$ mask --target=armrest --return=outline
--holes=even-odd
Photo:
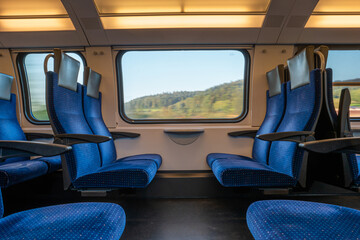
[[[311,141],[315,140],[314,136],[314,132],[310,131],[293,131],[291,132],[279,132],[266,134],[258,135],[256,137],[262,140],[267,141],[288,141],[300,143],[305,142]]]
[[[108,141],[112,139],[111,137],[103,136],[99,135],[83,134],[56,134],[54,138],[54,143],[66,145],[72,146],[70,145],[85,143],[100,143]]]
[[[347,153],[360,153],[360,137],[349,137],[347,138],[338,138],[321,140],[304,143],[299,144],[299,146],[309,151],[320,153],[330,153],[334,152]]]
[[[54,138],[54,135],[53,134],[45,133],[30,132],[26,132],[25,135],[27,139],[28,140],[30,141],[36,139],[42,139],[46,138],[49,139]]]
[[[71,147],[57,144],[44,143],[40,142],[24,141],[12,141],[0,140],[0,162],[2,162],[6,159],[14,157],[20,157],[41,156],[48,157],[62,154],[72,149]]]
[[[137,138],[141,135],[139,133],[125,132],[118,132],[112,131],[110,132],[111,134],[113,139],[128,138]]]
[[[229,132],[228,135],[232,137],[242,137],[255,138],[258,131],[259,130],[245,130],[241,131]]]

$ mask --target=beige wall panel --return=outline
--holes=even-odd
[[[252,112],[252,126],[256,127],[260,126],[264,118],[266,110],[266,91],[268,90],[268,86],[266,78],[266,73],[272,69],[279,64],[286,64],[287,59],[293,56],[293,46],[287,45],[255,45],[254,58],[252,70],[252,81],[251,96],[252,106],[256,106]]]

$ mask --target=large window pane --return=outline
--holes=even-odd
[[[121,111],[124,117],[131,121],[142,120],[174,120],[178,121],[185,120],[238,119],[244,111],[244,94],[246,75],[246,63],[247,59],[242,51],[234,50],[163,50],[161,51],[128,51],[121,58],[122,79],[122,86],[123,92],[121,93],[122,107]]]
[[[334,85],[333,89],[333,93],[335,108],[337,109],[339,105],[340,96],[342,88],[348,88],[351,94],[351,98],[350,117],[355,118],[360,118],[360,70],[359,66],[360,58],[360,50],[330,50],[329,53],[327,67],[332,68],[333,70],[333,81]]]
[[[29,108],[31,114],[34,120],[43,121],[48,121],[49,119],[47,114],[45,96],[45,82],[44,63],[45,57],[50,53],[32,53],[24,55],[24,67],[26,75],[26,79],[21,79],[27,81],[28,90],[28,94],[30,98],[30,106],[25,106],[25,108]],[[77,53],[65,53],[67,54],[80,62],[80,69],[78,78],[78,82],[83,83],[83,78],[84,64],[81,56]],[[53,58],[50,58],[48,65],[49,71],[53,71]]]

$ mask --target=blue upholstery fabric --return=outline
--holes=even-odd
[[[116,162],[120,161],[124,162],[126,161],[143,160],[149,160],[154,161],[157,167],[157,168],[161,168],[160,167],[162,163],[162,159],[160,155],[156,154],[142,154],[138,155],[128,156],[117,160]]]
[[[276,95],[272,97],[269,97],[269,92],[267,92],[267,103],[266,114],[263,122],[258,130],[257,135],[272,133],[276,131],[284,115],[284,111],[286,106],[286,85],[285,82],[282,86],[282,94]],[[253,159],[264,164],[268,164],[268,158],[271,142],[261,140],[255,137],[254,141],[252,155]]]
[[[154,161],[144,160],[139,160],[123,161],[119,160],[111,164],[109,164],[100,168],[95,172],[81,177],[75,180],[72,184],[77,188],[81,189],[92,188],[100,188],[104,187],[111,188],[119,188],[123,187],[128,188],[142,188],[147,186],[153,179],[156,173],[157,169],[156,163]]]
[[[72,184],[75,188],[83,189],[94,188],[115,188],[124,187],[135,188],[146,187],[154,177],[158,168],[158,164],[162,164],[160,155],[153,159],[146,159],[143,157],[149,157],[153,155],[141,155],[128,158],[116,160],[116,151],[113,140],[99,144],[79,144],[73,145],[73,150],[65,154],[65,156],[70,173]],[[48,71],[47,76],[47,100],[49,113],[55,133],[59,134],[63,133],[72,134],[91,134],[111,136],[103,121],[101,114],[101,101],[86,96],[84,87],[78,85],[76,92],[57,86],[57,74]]]
[[[207,161],[219,182],[224,186],[228,187],[245,186],[259,187],[276,186],[296,186],[303,158],[303,150],[297,147],[297,143],[282,141],[275,141],[266,145],[264,141],[258,140],[254,143],[253,154],[253,159],[241,159],[241,157],[236,155],[231,156],[227,154],[209,154]],[[289,83],[286,87],[286,103],[284,115],[280,114],[285,101],[285,97],[276,99],[273,102],[268,99],[267,113],[264,121],[258,133],[263,134],[273,132],[304,131],[310,131],[314,130],[320,109],[321,97],[321,74],[320,70],[313,70],[310,74],[310,83],[292,90]],[[270,147],[268,161],[266,161],[268,148]],[[283,102],[283,106],[277,106],[279,102]]]
[[[56,171],[62,167],[61,158],[60,156],[53,156],[51,157],[42,157],[34,159],[34,160],[41,161],[45,162],[48,166],[48,173],[54,172]]]
[[[61,134],[65,133],[70,134],[93,134],[84,117],[82,99],[83,89],[78,83],[77,92],[58,86],[58,77],[56,73],[51,72],[47,72],[47,100],[49,115],[53,125],[55,126],[54,132],[57,134]],[[101,167],[101,163],[99,150],[97,144],[90,143],[88,144],[77,144],[72,146],[72,151],[65,154],[65,156],[71,179],[74,180],[89,173],[94,172]]]
[[[219,159],[214,161],[212,165],[212,169],[214,174],[220,183],[222,185],[226,187],[239,187],[243,186],[260,187],[272,186],[276,187],[285,186],[296,186],[297,180],[285,174],[279,173],[267,165],[260,162],[255,161],[251,160],[227,159]]]
[[[301,87],[291,90],[290,83],[287,87],[287,98],[286,110],[283,119],[276,132],[301,131],[313,131],[317,120],[320,109],[321,97],[321,71],[318,69],[314,69],[310,74],[310,83]],[[304,150],[298,147],[297,148],[297,143],[284,141],[276,141],[271,144],[269,156],[269,166],[271,167],[276,171],[288,175],[297,179],[299,174],[302,162]]]
[[[360,185],[360,171],[359,173],[360,165],[360,157],[359,155],[351,154],[347,154],[347,157],[349,161],[351,170],[353,175],[353,184],[357,186]]]
[[[91,97],[87,96],[87,88],[88,87],[84,86],[84,111],[85,117],[90,127],[94,134],[112,137],[108,129],[103,120],[101,109],[101,103],[102,95],[100,91],[98,99]],[[99,147],[102,161],[102,165],[104,166],[111,163],[115,161],[116,157],[116,151],[114,143],[115,141],[112,140],[99,144]],[[162,160],[161,156],[157,154],[143,154],[141,155],[131,156],[121,159],[124,160],[133,160],[138,159],[155,161],[157,168],[161,167]]]
[[[16,112],[16,94],[11,94],[10,101],[0,99],[0,140],[12,140],[27,141],[26,137],[17,119]],[[60,155],[55,157],[47,158],[41,158],[36,160],[44,161],[48,164],[49,168],[48,173],[55,171],[61,168],[61,164]],[[29,157],[19,157],[15,158],[10,158],[4,161],[6,163],[11,162],[15,162],[29,160]],[[30,177],[32,172],[28,171]],[[38,175],[38,171],[33,174]]]
[[[16,96],[15,94],[11,94],[11,96],[10,101],[0,99],[0,140],[19,140],[26,141],[26,137],[20,126],[20,125],[17,119],[16,112]],[[8,162],[13,162],[25,160],[27,160],[30,158],[22,157],[18,157],[16,158],[10,158],[5,161]]]
[[[259,201],[254,203],[248,208],[246,217],[248,226],[252,234],[256,240],[275,239],[293,240],[316,239],[335,239],[339,240],[344,239],[359,239],[360,235],[360,211],[344,207],[321,203],[285,200],[269,200],[265,201]]]
[[[111,137],[111,135],[103,120],[101,112],[101,99],[102,95],[99,92],[99,98],[97,99],[90,97],[86,95],[87,88],[83,86],[84,90],[84,111],[85,117],[90,127],[94,134],[99,135]],[[115,141],[112,140],[99,144],[100,153],[102,161],[102,165],[108,164],[116,160],[116,151],[114,143]]]
[[[38,240],[61,239],[73,240],[78,239],[82,239],[87,240],[91,239],[116,240],[120,239],[125,227],[125,215],[124,211],[119,205],[111,203],[91,203],[78,203],[59,205],[34,209],[13,214],[4,218],[0,219],[0,238],[4,240],[34,239]]]
[[[279,174],[273,169],[267,165],[268,155],[271,143],[255,138],[253,148],[252,158],[239,155],[220,153],[212,153],[207,156],[207,163],[212,169],[215,176],[222,185],[227,187],[246,186],[284,186],[290,185],[292,186],[296,184],[296,180],[283,174]],[[282,90],[281,94],[270,97],[267,91],[267,108],[265,117],[263,122],[257,133],[260,134],[272,133],[276,131],[284,115],[286,94],[286,82],[282,86]]]
[[[212,153],[207,155],[207,161],[208,165],[212,168],[213,163],[217,160],[223,159],[238,160],[242,160],[253,161],[253,159],[245,156],[237,155],[233,154],[217,153]]]
[[[32,179],[46,174],[48,170],[48,167],[46,163],[42,161],[30,160],[25,161],[21,161],[8,163],[4,163],[0,164],[0,187],[4,188],[5,187]]]

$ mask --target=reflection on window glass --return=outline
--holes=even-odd
[[[334,100],[335,108],[338,109],[341,91],[344,88],[349,88],[351,95],[350,117],[355,118],[360,118],[360,69],[359,65],[360,59],[360,50],[330,50],[328,58],[327,67],[333,69],[333,96]]]
[[[47,114],[45,96],[45,82],[44,63],[45,57],[50,53],[31,53],[26,55],[24,61],[28,84],[28,88],[30,99],[30,109],[33,117],[37,120],[44,121],[48,121],[49,119]],[[83,61],[79,54],[75,53],[65,53],[67,54],[75,59],[80,62],[80,69],[78,78],[78,82],[81,83],[83,82],[83,76],[84,66]],[[48,70],[53,72],[53,58],[50,58],[48,64]]]
[[[122,56],[121,61],[124,109],[120,109],[126,117],[132,120],[154,120],[165,119],[170,120],[193,119],[234,119],[243,114],[244,106],[245,58],[243,52],[236,50],[169,50],[165,51],[128,51]]]

